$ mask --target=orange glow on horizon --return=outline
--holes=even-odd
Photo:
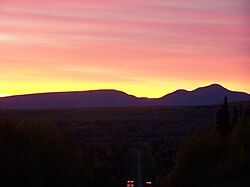
[[[6,88],[6,92],[0,93],[0,97],[2,97],[14,95],[18,95],[38,93],[56,92],[79,91],[95,90],[102,89],[113,89],[125,92],[125,93],[140,97],[159,98],[178,89],[182,89],[184,84],[189,86],[183,88],[190,91],[202,86],[206,86],[212,83],[205,83],[201,85],[198,83],[192,85],[187,83],[186,84],[181,81],[180,82],[172,83],[172,86],[167,87],[166,86],[164,90],[164,83],[154,86],[154,88],[141,85],[134,86],[129,83],[124,83],[121,85],[113,83],[109,84],[104,82],[90,83],[83,86],[79,83],[72,81],[74,82],[48,83],[22,83],[4,84],[0,84],[1,86]],[[246,92],[246,90],[242,89],[241,85],[233,85],[224,83],[223,86],[230,90],[237,91],[241,91]],[[10,87],[13,85],[14,87]]]
[[[160,97],[178,89],[192,90],[199,87],[217,83],[231,90],[242,91],[250,93],[250,55],[249,51],[250,31],[248,13],[250,9],[246,0],[232,1],[223,0],[218,3],[217,1],[187,2],[152,0],[144,1],[122,0],[117,1],[95,0],[77,0],[73,2],[69,0],[39,1],[11,0],[1,0],[0,5],[0,97],[4,96],[48,92],[93,90],[100,89],[116,89],[140,97]]]

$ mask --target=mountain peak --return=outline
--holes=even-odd
[[[209,91],[213,92],[220,91],[229,91],[229,90],[219,84],[212,84],[207,86],[196,88],[198,89],[192,90],[195,91]]]
[[[217,83],[209,85],[206,87],[212,88],[223,89],[227,90],[227,89],[219,84],[215,84]]]
[[[189,91],[182,89],[177,90],[160,98],[151,99],[147,98],[139,98],[121,91],[112,89],[93,90],[76,92],[43,93],[37,94],[25,95],[0,98],[2,109],[41,109],[64,108],[73,108],[96,107],[102,107],[141,106],[150,106],[191,105],[205,105],[218,104],[222,102],[225,96],[227,96],[229,102],[236,101],[243,101],[250,100],[250,95],[246,93],[241,92],[231,91],[218,84],[212,84],[207,86],[198,88],[194,90]]]

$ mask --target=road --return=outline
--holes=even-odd
[[[153,166],[155,165],[154,161],[150,152],[140,149],[136,148],[138,149],[131,149],[127,157],[127,160],[125,160],[124,174],[126,183],[126,187],[131,186],[140,187],[153,186],[152,183],[154,180],[154,174],[157,174],[156,170]],[[132,186],[130,181],[134,181]],[[145,183],[148,182],[147,184]]]
[[[143,187],[143,183],[142,170],[141,156],[141,152],[140,150],[136,150],[137,152],[137,174],[136,179],[137,185],[135,186],[139,187]]]

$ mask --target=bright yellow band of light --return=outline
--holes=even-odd
[[[232,90],[250,92],[250,65],[249,40],[250,32],[247,1],[234,1],[222,0],[218,3],[212,3],[208,0],[187,2],[151,0],[145,1],[135,1],[129,0],[119,1],[79,0],[75,1],[59,0],[28,1],[24,0],[2,0],[0,6],[0,96],[50,92],[95,90],[100,89],[115,89],[141,97],[160,97],[178,89],[192,90],[198,87],[216,83]]]

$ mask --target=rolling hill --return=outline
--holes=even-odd
[[[169,94],[168,94],[163,97],[158,99],[159,105],[208,105],[221,103],[224,97],[227,96],[229,101],[231,102],[240,101],[250,100],[250,95],[246,93],[242,92],[231,91],[225,88],[218,84],[214,84],[207,86],[198,88],[192,91],[182,90],[178,90]]]
[[[132,95],[129,95],[123,92],[115,90],[98,90],[75,92],[68,92],[46,93],[24,95],[16,96],[4,97],[0,99],[1,103],[1,107],[4,109],[43,109],[66,108],[73,108],[96,107],[109,107],[142,106],[167,106],[174,105],[178,106],[183,105],[204,105],[217,104],[222,102],[224,96],[227,96],[230,102],[237,101],[243,101],[250,100],[250,95],[246,93],[242,92],[231,91],[217,84],[213,84],[208,86],[198,88],[192,91],[182,90],[178,90],[164,96],[160,98],[139,98]]]

